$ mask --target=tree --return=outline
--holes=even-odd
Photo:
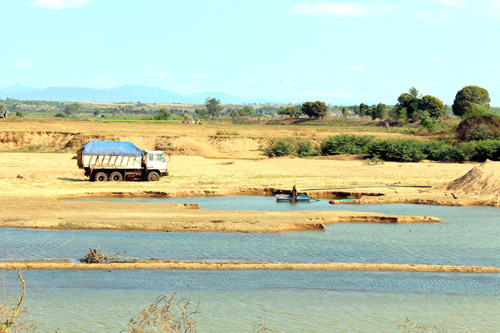
[[[489,108],[490,99],[489,94],[487,90],[478,86],[466,86],[457,92],[452,108],[454,114],[461,117],[465,114],[473,111],[475,105],[485,105]]]
[[[357,110],[357,114],[360,116],[364,116],[369,114],[370,109],[368,105],[363,103],[362,102],[359,106],[359,108]]]
[[[419,103],[419,98],[412,95],[413,94],[406,93],[402,93],[398,98],[397,108],[400,109],[405,108],[406,110],[406,117],[414,119],[416,117],[418,109]]]
[[[421,96],[419,91],[414,87],[411,87],[408,92],[409,94],[410,95],[415,98],[419,98]]]
[[[7,115],[7,106],[5,104],[1,103],[0,104],[0,118],[8,116]]]
[[[21,111],[17,111],[16,113],[16,117],[20,117],[20,118],[24,116],[24,115]]]
[[[102,114],[101,111],[98,109],[94,111],[93,115],[96,117],[102,116],[100,115]]]
[[[277,112],[278,115],[283,116],[281,115],[286,115],[292,117],[293,117],[300,113],[300,111],[297,106],[288,106],[288,107],[280,109]]]
[[[166,120],[170,119],[172,115],[170,111],[168,109],[164,108],[159,110],[155,118],[157,120]]]
[[[441,117],[441,116],[445,114],[445,108],[443,102],[439,99],[435,97],[430,95],[427,95],[422,97],[419,101],[418,109],[423,111],[427,111],[430,117],[433,118],[437,119]]]
[[[317,102],[307,102],[303,104],[301,108],[301,112],[311,118],[317,119],[322,118],[324,118],[327,114],[328,109],[325,103],[320,101],[315,101]]]
[[[204,107],[201,109],[195,109],[195,115],[202,119],[206,119],[210,117],[210,116],[207,109]]]
[[[205,106],[212,120],[219,116],[223,108],[219,99],[213,98],[208,97],[205,102]]]
[[[66,105],[64,109],[64,113],[68,116],[79,113],[83,110],[83,106],[81,104],[77,103],[73,103]]]
[[[385,104],[379,103],[378,105],[371,108],[370,113],[372,120],[379,119],[383,119],[386,115],[387,113]]]

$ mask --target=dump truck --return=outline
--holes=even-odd
[[[136,147],[133,143],[126,141],[114,141],[92,140],[81,147],[77,154],[77,161],[79,169],[84,169],[85,175],[92,181],[113,181],[134,180],[157,181],[163,176],[168,176],[167,162],[162,151],[146,151]]]

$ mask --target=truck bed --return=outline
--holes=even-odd
[[[104,169],[140,169],[142,166],[142,156],[132,156],[110,155],[84,155],[79,152],[78,157],[78,164],[79,168]]]

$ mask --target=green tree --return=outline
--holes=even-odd
[[[205,106],[212,120],[219,116],[223,108],[219,99],[213,98],[208,97],[205,102]]]
[[[210,116],[207,109],[204,107],[200,109],[195,109],[195,115],[202,119],[208,119]]]
[[[307,102],[303,104],[301,108],[301,112],[311,118],[317,119],[322,118],[324,118],[327,114],[328,109],[325,103],[320,101],[315,101],[317,102]]]
[[[421,96],[419,91],[414,87],[411,87],[408,92],[408,94],[415,98],[419,98]]]
[[[300,113],[300,111],[297,106],[287,106],[289,107],[279,109],[277,112],[277,114],[281,116],[286,115],[292,117],[293,117]]]
[[[490,99],[489,94],[487,90],[478,86],[466,86],[457,92],[452,108],[454,114],[461,117],[467,113],[472,112],[474,108],[474,105],[484,105],[489,108]]]
[[[168,109],[164,108],[163,108],[159,110],[155,118],[157,120],[166,120],[170,119],[172,115],[170,111]]]
[[[418,109],[423,111],[427,111],[429,116],[436,119],[440,118],[441,116],[445,114],[445,108],[443,102],[439,99],[435,97],[430,95],[425,95],[427,96],[424,96],[419,100]]]
[[[368,115],[370,111],[370,107],[367,104],[361,103],[357,109],[357,113],[359,116],[363,116]]]
[[[20,118],[24,116],[24,115],[21,111],[17,111],[16,113],[16,117],[20,117]]]
[[[94,111],[93,115],[96,117],[100,116],[102,114],[100,110],[98,109]]]
[[[418,108],[419,104],[419,98],[412,95],[413,94],[406,93],[402,93],[398,98],[398,102],[396,106],[398,110],[404,108],[406,109],[406,117],[414,119],[417,115]]]
[[[370,111],[370,115],[372,118],[372,120],[379,119],[383,119],[386,115],[387,114],[386,105],[382,103],[380,103],[376,106],[372,107]]]
[[[0,104],[0,118],[4,118],[7,117],[7,106],[5,104],[1,103]]]
[[[81,104],[77,103],[70,103],[72,104],[67,104],[64,109],[64,113],[68,116],[79,113],[83,110],[83,106]]]
[[[63,112],[59,112],[55,114],[55,117],[62,118],[66,118],[67,116],[67,114]]]

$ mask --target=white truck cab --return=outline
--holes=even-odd
[[[147,151],[145,154],[145,164],[147,169],[150,170],[159,170],[160,172],[160,176],[163,176],[168,175],[168,169],[167,162],[165,158],[164,153],[161,151]]]

